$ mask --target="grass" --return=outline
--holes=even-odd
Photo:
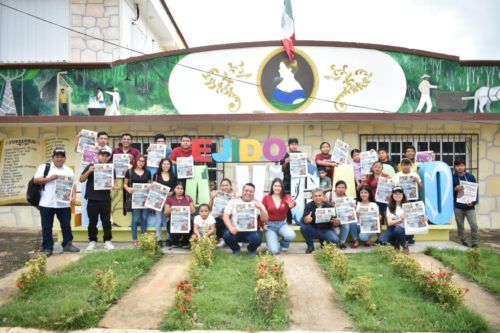
[[[349,255],[349,276],[347,282],[342,282],[332,275],[326,263],[319,260],[321,265],[326,269],[333,285],[340,294],[346,312],[350,315],[357,330],[379,332],[422,331],[458,332],[488,332],[489,328],[485,320],[477,314],[463,306],[453,310],[444,310],[436,303],[425,297],[413,283],[399,276],[388,264],[384,263],[373,253],[360,253]],[[367,275],[371,277],[372,301],[376,304],[377,308],[375,312],[368,311],[366,305],[356,302],[347,301],[344,296],[348,280],[361,275]]]
[[[69,330],[95,327],[111,304],[107,303],[99,303],[92,291],[92,284],[96,269],[100,268],[105,269],[112,268],[115,276],[117,287],[117,299],[134,283],[137,278],[147,272],[158,258],[148,256],[138,249],[122,249],[108,252],[99,252],[86,255],[78,261],[69,265],[57,274],[47,276],[35,289],[30,295],[19,294],[13,301],[0,308],[0,326],[41,328],[59,330]]]
[[[480,263],[484,267],[484,271],[480,272],[470,271],[466,268],[466,251],[455,249],[439,249],[432,247],[427,248],[427,250],[432,256],[441,261],[446,265],[455,269],[463,275],[475,281],[485,287],[498,296],[500,296],[500,254],[492,249],[480,248],[478,250],[481,258]]]
[[[254,274],[256,259],[243,254],[238,257],[234,257],[230,254],[217,251],[214,264],[207,272],[204,279],[204,289],[195,293],[193,300],[196,315],[195,323],[179,321],[176,310],[172,309],[165,318],[161,326],[162,330],[186,330],[190,329],[205,330],[211,329],[222,330],[239,330],[248,331],[271,330],[285,330],[288,326],[288,317],[286,311],[286,305],[282,304],[269,316],[264,315],[258,307],[254,299],[255,280]]]

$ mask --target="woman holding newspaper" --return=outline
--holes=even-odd
[[[169,196],[173,195],[173,189],[177,179],[172,167],[172,162],[168,158],[164,158],[159,161],[157,171],[153,177],[153,181],[170,188]],[[162,227],[168,228],[167,227],[167,216],[161,211],[155,211],[156,219],[156,229],[158,244],[161,248],[163,246],[162,235]],[[169,234],[168,229],[166,231],[167,233],[166,237],[165,246],[169,246],[170,238]]]
[[[388,228],[380,237],[377,241],[377,243],[384,244],[390,242],[398,251],[402,246],[404,254],[409,254],[409,249],[406,241],[406,237],[404,225],[404,222],[406,218],[406,214],[404,213],[402,205],[407,201],[402,187],[398,186],[395,186],[392,191],[388,206],[386,213],[387,224]]]
[[[223,247],[225,244],[223,237],[224,232],[227,229],[222,218],[223,213],[226,206],[230,200],[236,197],[235,193],[233,192],[231,179],[225,178],[220,181],[219,191],[212,190],[209,204],[209,208],[215,218],[216,222],[216,236],[219,241],[216,247]]]
[[[183,237],[182,242],[182,248],[189,249],[189,241],[192,234],[192,217],[195,211],[194,203],[192,199],[189,195],[185,195],[185,187],[183,181],[176,181],[174,189],[174,195],[168,197],[165,206],[164,211],[169,221],[171,241],[171,248],[178,248],[181,237]]]
[[[151,175],[149,171],[146,167],[146,157],[143,155],[138,155],[135,159],[132,167],[126,172],[123,184],[124,189],[132,196],[134,191],[134,184],[147,184],[151,183]],[[137,233],[137,228],[140,223],[141,229],[141,234],[146,233],[147,229],[147,221],[149,209],[145,208],[139,208],[137,209],[132,209],[132,226],[131,224],[133,242],[134,246],[138,246]]]

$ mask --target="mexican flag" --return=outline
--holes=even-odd
[[[282,20],[281,24],[282,30],[282,42],[288,56],[292,61],[294,58],[294,47],[293,42],[295,39],[295,31],[292,10],[291,0],[284,0],[284,8],[282,16]]]

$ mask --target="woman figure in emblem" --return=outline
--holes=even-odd
[[[272,94],[271,103],[279,109],[284,110],[293,110],[295,109],[306,100],[305,91],[299,82],[295,79],[295,75],[299,69],[298,64],[296,60],[285,59],[280,62],[278,73],[281,80],[273,91]]]

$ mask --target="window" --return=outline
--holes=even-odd
[[[452,168],[454,160],[461,159],[466,160],[467,172],[472,173],[477,179],[478,175],[478,155],[479,151],[478,142],[479,137],[478,134],[415,134],[411,135],[389,134],[366,135],[362,134],[360,137],[360,144],[361,150],[365,150],[385,148],[389,151],[390,157],[395,164],[399,163],[404,156],[406,147],[411,146],[415,147],[417,151],[425,151],[432,150],[435,154],[435,161],[442,161],[447,164]]]

